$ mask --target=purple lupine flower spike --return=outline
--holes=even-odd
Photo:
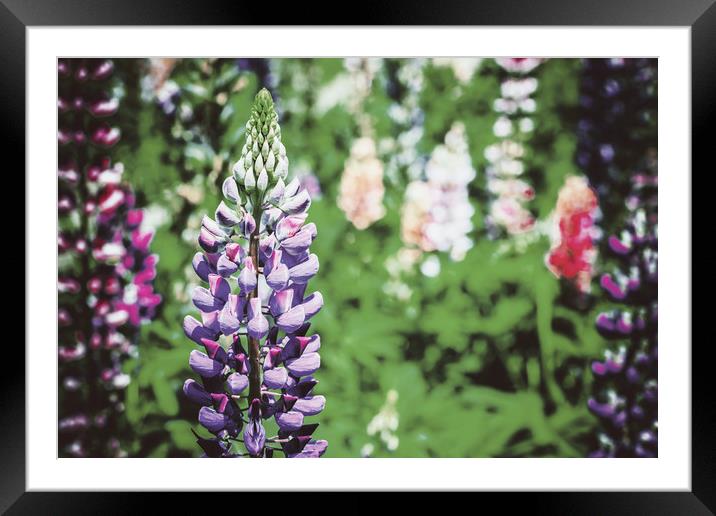
[[[110,125],[119,105],[111,77],[113,66],[112,61],[91,59],[59,59],[58,66],[58,212],[60,219],[57,250],[61,255],[58,282],[59,369],[60,383],[59,443],[61,456],[115,457],[126,455],[116,437],[124,405],[124,391],[132,378],[121,370],[125,359],[137,352],[140,325],[153,317],[162,297],[154,292],[153,286],[158,258],[148,250],[154,233],[142,230],[143,210],[137,209],[135,195],[123,179],[123,165],[110,161],[109,150],[119,139],[119,129]],[[81,407],[68,413],[67,407]]]
[[[657,391],[657,277],[657,176],[637,175],[634,179],[634,193],[627,205],[630,211],[625,227],[620,236],[609,238],[609,246],[622,261],[622,266],[611,274],[602,275],[601,285],[612,300],[619,303],[619,307],[600,314],[596,321],[597,330],[605,337],[619,344],[618,350],[608,349],[603,360],[593,362],[592,369],[595,379],[595,393],[588,401],[588,408],[602,421],[598,448],[591,456],[596,457],[656,457],[658,452]]]
[[[319,270],[318,257],[310,252],[310,247],[317,234],[316,224],[306,222],[311,200],[296,178],[285,185],[288,163],[273,102],[267,89],[257,95],[246,130],[246,143],[230,177],[221,186],[225,200],[220,202],[212,218],[204,216],[198,240],[203,251],[193,256],[192,265],[198,277],[207,284],[195,289],[192,300],[201,317],[186,316],[183,327],[186,334],[199,347],[190,353],[189,365],[201,380],[188,379],[184,386],[185,395],[200,406],[197,420],[213,437],[196,437],[206,457],[273,457],[278,450],[288,457],[321,457],[327,448],[327,442],[311,438],[319,424],[307,422],[325,408],[326,397],[313,392],[318,382],[312,377],[320,367],[320,337],[316,334],[308,335],[311,320],[324,305],[320,292],[307,292],[308,282]],[[263,422],[272,416],[279,429],[278,436],[268,436]]]

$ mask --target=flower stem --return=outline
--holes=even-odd
[[[260,365],[259,361],[260,357],[260,343],[259,339],[249,337],[249,362],[250,366],[249,381],[249,406],[254,399],[260,399],[261,393],[261,380]],[[258,288],[259,262],[258,257],[259,237],[261,214],[260,203],[256,202],[254,206],[253,215],[257,225],[251,235],[249,247],[249,255],[253,261],[254,267],[257,272],[257,279],[256,286],[249,296],[249,300],[258,296]]]

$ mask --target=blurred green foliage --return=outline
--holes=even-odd
[[[129,450],[132,456],[167,457],[200,455],[189,428],[206,435],[196,422],[196,410],[180,393],[184,378],[193,377],[187,357],[193,346],[180,329],[183,315],[195,312],[187,295],[195,281],[190,266],[202,213],[212,213],[221,196],[219,187],[241,149],[244,126],[252,98],[260,86],[269,85],[278,103],[283,137],[291,164],[307,168],[318,178],[323,196],[311,206],[310,217],[320,231],[312,249],[321,259],[321,269],[310,287],[323,293],[325,306],[312,323],[323,343],[319,390],[328,400],[316,436],[329,441],[327,457],[359,457],[370,444],[372,456],[411,457],[581,457],[593,446],[595,421],[584,405],[591,385],[589,362],[601,354],[604,345],[592,324],[603,301],[598,292],[584,305],[544,267],[544,256],[550,245],[544,236],[520,246],[508,239],[488,240],[483,220],[487,212],[484,147],[497,141],[491,130],[496,117],[492,109],[504,71],[485,59],[469,81],[459,82],[450,68],[425,62],[418,103],[424,114],[424,131],[415,149],[427,156],[457,119],[465,124],[472,160],[478,174],[469,189],[474,208],[474,246],[460,263],[440,255],[441,273],[429,278],[417,270],[399,277],[412,293],[407,300],[388,295],[384,287],[393,280],[385,264],[400,248],[400,209],[408,174],[386,178],[386,216],[365,231],[355,230],[335,204],[339,182],[352,140],[360,135],[355,118],[342,101],[317,109],[319,93],[347,74],[342,59],[295,59],[243,64],[235,60],[184,59],[173,64],[163,83],[151,80],[148,60],[127,60],[122,66],[130,98],[145,97],[121,111],[127,135],[117,152],[139,197],[158,229],[151,249],[160,256],[156,288],[165,298],[157,319],[143,328],[140,357],[126,366],[135,375],[128,391],[126,416],[135,432]],[[572,59],[552,59],[537,68],[535,129],[526,158],[526,177],[538,192],[530,207],[540,219],[550,214],[566,175],[580,172],[574,166],[576,110],[581,63]],[[399,104],[406,92],[390,88],[407,60],[385,60],[377,71],[364,109],[372,121],[376,141],[397,138],[404,129],[386,114],[392,104]],[[392,390],[396,392],[398,446],[391,449],[366,429]],[[157,98],[169,92],[170,105]]]

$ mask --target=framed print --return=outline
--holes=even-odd
[[[712,390],[704,383],[709,362],[691,338],[691,167],[704,150],[713,104],[716,7],[706,0],[679,6],[665,2],[640,6],[554,4],[527,7],[488,3],[467,12],[449,1],[435,11],[379,6],[370,20],[362,13],[348,26],[294,26],[290,7],[266,25],[264,9],[229,6],[120,5],[115,2],[5,2],[2,13],[7,155],[26,153],[26,337],[23,369],[15,356],[3,407],[3,507],[10,513],[139,509],[141,491],[530,491],[529,502],[551,512],[588,513],[708,514],[713,509]]]

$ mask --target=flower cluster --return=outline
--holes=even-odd
[[[472,166],[463,124],[455,122],[445,137],[445,143],[435,148],[425,168],[425,180],[414,181],[408,184],[402,212],[401,223],[402,238],[405,244],[417,247],[423,251],[437,251],[449,253],[452,259],[461,261],[472,246],[472,242],[468,235],[472,228],[471,220],[474,210],[468,199],[468,185],[475,178],[476,172]]]
[[[658,342],[657,297],[658,262],[657,177],[647,174],[639,174],[634,177],[634,193],[626,200],[629,213],[624,230],[608,239],[610,250],[621,260],[621,267],[611,274],[601,276],[601,286],[613,301],[619,303],[619,307],[599,315],[596,322],[597,329],[606,338],[615,342],[616,347],[607,351],[603,361],[595,361],[592,365],[595,381],[595,394],[588,402],[589,409],[601,419],[600,447],[591,455],[595,457],[656,457],[658,444],[657,397]]]
[[[198,421],[215,436],[209,439],[198,437],[198,443],[208,457],[271,457],[279,450],[289,457],[319,457],[325,452],[328,442],[310,438],[318,426],[303,419],[322,412],[326,398],[313,392],[317,382],[313,376],[320,365],[320,338],[318,334],[308,335],[310,320],[322,307],[323,300],[319,291],[306,295],[307,283],[318,271],[318,257],[308,249],[316,235],[316,225],[305,223],[311,200],[296,178],[286,186],[288,163],[271,94],[264,89],[257,94],[246,129],[246,143],[230,177],[223,182],[224,201],[219,204],[213,218],[204,216],[198,240],[203,251],[196,254],[192,263],[196,273],[209,287],[196,287],[192,301],[200,313],[201,321],[191,316],[184,317],[185,334],[204,350],[192,350],[189,360],[190,367],[202,378],[199,382],[191,378],[184,383],[184,393],[200,406]],[[278,427],[277,436],[268,437],[264,423],[270,417]],[[243,450],[234,449],[233,442],[243,442]]]
[[[123,170],[121,163],[111,164],[107,151],[119,141],[120,131],[107,122],[118,109],[119,99],[111,95],[113,63],[107,60],[61,59],[58,63],[59,94],[58,99],[58,212],[60,223],[58,238],[59,265],[58,284],[59,365],[61,408],[59,423],[61,452],[76,456],[116,456],[122,454],[118,438],[119,415],[123,410],[123,391],[131,379],[122,369],[124,359],[137,353],[140,323],[152,319],[161,297],[154,292],[152,283],[156,273],[157,256],[148,252],[153,233],[140,230],[144,212],[136,207],[133,192],[122,180]]]
[[[524,173],[525,144],[535,125],[530,115],[536,111],[536,103],[532,97],[538,86],[538,79],[525,75],[541,63],[541,59],[525,58],[498,58],[496,62],[510,74],[501,82],[501,96],[494,101],[493,108],[498,117],[493,127],[493,133],[500,140],[485,149],[485,156],[489,163],[486,170],[488,191],[493,195],[487,220],[493,235],[501,228],[511,235],[521,234],[533,229],[535,219],[524,204],[534,198],[534,188],[519,177]]]
[[[557,278],[564,278],[572,283],[582,293],[590,292],[597,251],[594,244],[594,239],[598,236],[597,229],[594,223],[598,204],[597,197],[585,178],[574,176],[567,178],[559,193],[556,207],[553,215],[555,226],[552,238],[552,246],[546,258],[547,267]]]
[[[383,217],[386,212],[383,201],[385,191],[383,183],[383,164],[376,156],[376,147],[374,141],[369,137],[361,137],[354,141],[342,175],[339,189],[338,206],[345,214],[348,220],[359,230],[365,229]]]

